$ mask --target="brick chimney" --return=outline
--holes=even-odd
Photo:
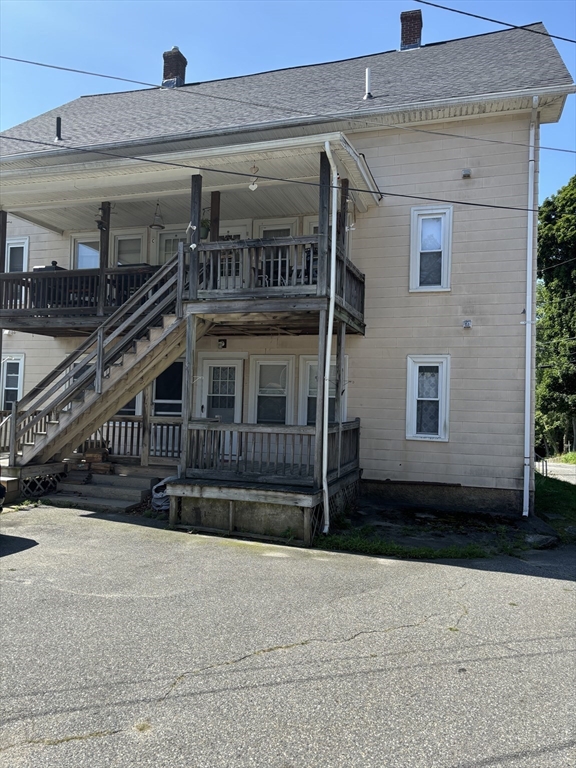
[[[172,88],[184,85],[186,72],[187,60],[181,52],[178,47],[174,46],[171,50],[163,53],[164,64],[162,86]]]
[[[421,35],[423,24],[421,10],[412,10],[410,11],[402,12],[400,16],[401,24],[401,50],[411,49],[420,47],[421,43]]]

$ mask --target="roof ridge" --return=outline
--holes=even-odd
[[[310,64],[301,64],[245,74],[183,84],[178,90],[199,86],[236,80],[240,80],[263,75],[324,66],[355,61],[362,59],[387,55],[393,53],[407,53],[397,48],[385,51],[365,54],[333,60],[318,62]],[[505,33],[540,25],[545,28],[544,22],[539,21],[517,27],[499,30],[440,41],[425,44],[415,49],[410,49],[411,53],[418,50],[445,45],[455,42]],[[87,94],[77,97],[81,99],[133,93],[162,90],[162,85],[152,87],[94,94]]]

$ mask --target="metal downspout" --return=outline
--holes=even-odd
[[[535,135],[539,97],[534,95],[532,102],[532,111],[530,124],[529,143],[528,178],[528,195],[527,206],[528,210],[526,264],[526,303],[525,334],[525,385],[524,408],[524,458],[523,481],[523,508],[522,513],[524,517],[529,516],[530,504],[530,481],[532,474],[532,402],[533,392],[532,363],[533,329],[534,321],[533,312],[534,290],[534,214],[530,211],[534,210],[535,198]]]
[[[331,187],[332,201],[332,212],[330,270],[330,295],[327,328],[326,353],[324,376],[323,427],[322,458],[322,474],[324,521],[323,533],[328,533],[330,524],[328,481],[328,434],[329,412],[329,382],[334,319],[335,297],[336,263],[336,240],[337,236],[336,227],[338,199],[337,193],[338,185],[338,172],[330,148],[330,143],[326,140],[325,149],[332,171],[332,183]]]

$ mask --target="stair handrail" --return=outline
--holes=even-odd
[[[60,408],[72,399],[77,392],[86,388],[97,375],[97,370],[88,368],[74,381],[74,363],[87,354],[82,360],[82,366],[87,366],[98,355],[100,372],[116,358],[122,354],[128,346],[176,300],[183,295],[184,256],[181,244],[177,254],[164,265],[123,304],[111,315],[69,356],[62,361],[18,403],[18,414],[14,428],[16,440],[32,429],[43,417]],[[55,400],[35,414],[39,405],[37,401],[41,395],[44,402],[72,380],[72,385],[65,388]],[[172,276],[131,313],[132,308],[140,302],[156,285],[170,274],[175,266],[177,271]],[[118,339],[120,339],[112,349],[105,353],[105,348]],[[19,431],[18,428],[29,416],[36,414]],[[109,336],[105,338],[105,331],[113,327]],[[130,329],[130,332],[123,339],[119,338]],[[22,406],[28,406],[27,411],[21,410]],[[52,384],[48,392],[43,391]],[[158,302],[163,294],[167,294]]]

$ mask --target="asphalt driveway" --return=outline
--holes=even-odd
[[[258,766],[264,768],[350,767],[407,768],[559,768],[576,765],[575,700],[575,548],[535,552],[523,560],[506,557],[481,561],[415,562],[295,549],[183,534],[135,524],[134,518],[95,516],[75,510],[41,507],[10,512],[1,516],[0,651],[2,663],[0,765],[12,768],[186,768]]]

